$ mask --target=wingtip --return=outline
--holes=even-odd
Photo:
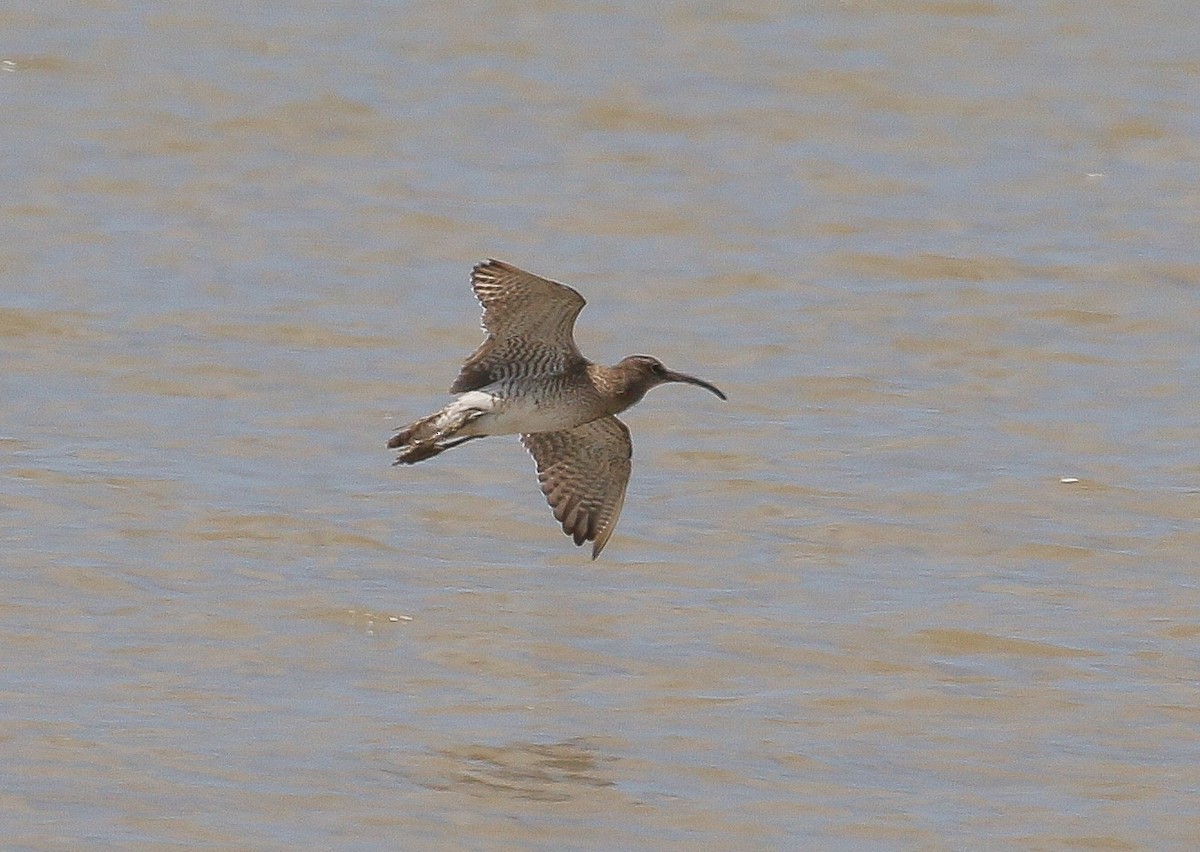
[[[594,539],[593,543],[592,558],[594,562],[596,559],[605,548],[611,537],[612,531],[611,527],[604,531]]]
[[[492,266],[496,266],[502,268],[510,267],[505,262],[493,257],[488,257],[487,259],[479,262],[473,266],[472,271],[474,273]]]

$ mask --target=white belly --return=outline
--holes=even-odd
[[[593,418],[576,406],[565,404],[563,400],[553,398],[539,402],[536,395],[527,393],[506,394],[480,390],[464,393],[446,408],[447,414],[476,410],[482,412],[468,422],[458,434],[463,435],[499,435],[551,431],[573,428]]]

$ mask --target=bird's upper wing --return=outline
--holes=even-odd
[[[535,461],[541,489],[565,533],[572,536],[577,546],[588,540],[594,540],[592,559],[596,558],[609,540],[620,514],[631,469],[632,444],[628,428],[617,417],[607,416],[568,430],[523,434],[520,439]]]
[[[473,289],[483,308],[482,326],[489,336],[465,363],[451,389],[451,393],[460,393],[481,388],[494,382],[526,375],[564,372],[584,361],[573,339],[573,326],[576,318],[586,303],[581,295],[569,287],[537,276],[497,260],[492,259],[473,268],[472,279]]]

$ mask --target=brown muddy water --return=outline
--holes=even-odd
[[[1200,835],[1200,429],[1200,67],[1193,2],[489,3],[46,3],[0,11],[4,167],[0,172],[0,459],[0,696],[0,820],[8,848],[487,849],[1191,849]],[[479,441],[411,469],[393,469],[383,445],[392,428],[440,404],[460,362],[481,339],[467,272],[491,255],[572,284],[589,298],[577,335],[586,354],[608,363],[640,351],[720,385],[729,403],[683,385],[657,390],[626,417],[635,437],[634,474],[620,527],[597,563],[558,532],[516,439]]]

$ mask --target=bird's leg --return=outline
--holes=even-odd
[[[477,435],[465,437],[449,442],[441,444],[439,447],[439,451],[443,451],[460,445],[464,443],[485,436]]]
[[[393,463],[394,465],[411,464],[427,459],[440,453],[443,449],[432,443],[419,443],[407,446],[400,452]]]
[[[402,450],[393,463],[394,465],[411,464],[428,459],[439,454],[444,451],[483,436],[475,435],[443,443],[425,442],[409,445]]]

